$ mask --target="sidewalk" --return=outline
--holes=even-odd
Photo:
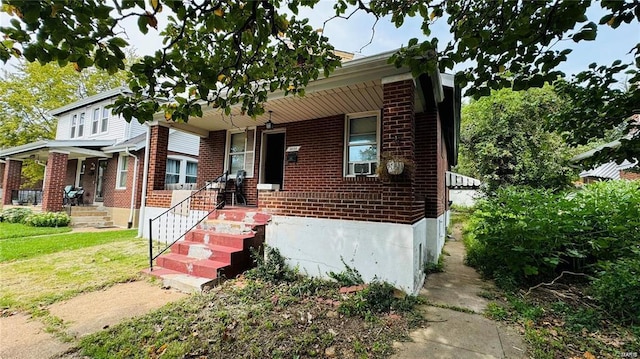
[[[104,290],[83,294],[65,301],[53,304],[47,308],[52,316],[61,319],[66,326],[65,333],[76,338],[107,328],[127,319],[143,315],[168,303],[183,298],[186,294],[171,290],[165,290],[146,281],[138,281],[129,283],[117,284]],[[8,317],[0,317],[0,359],[40,359],[63,356],[66,351],[71,348],[73,343],[67,343],[46,332],[44,325],[41,321],[24,314],[16,314]]]
[[[435,273],[428,276],[420,295],[427,299],[429,304],[421,308],[428,323],[425,328],[421,328],[409,334],[412,342],[398,342],[393,345],[399,352],[392,358],[401,359],[432,358],[436,359],[457,358],[528,358],[523,340],[515,330],[486,318],[482,315],[489,301],[477,295],[486,288],[492,286],[490,282],[482,280],[475,270],[462,264],[466,253],[459,230],[454,232],[454,238],[445,244],[445,269],[443,273]]]

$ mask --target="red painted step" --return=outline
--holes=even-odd
[[[171,270],[199,277],[214,279],[218,277],[218,270],[231,264],[212,260],[192,258],[185,255],[173,253],[168,253],[157,258],[157,265],[160,267]]]
[[[254,224],[257,225],[262,225],[266,224],[271,220],[271,216],[265,213],[259,212],[254,208],[249,209],[245,208],[240,208],[228,207],[222,210],[217,210],[213,212],[209,215],[209,219],[224,219],[224,220],[241,222]]]
[[[171,253],[180,254],[195,258],[206,259],[223,262],[232,262],[233,254],[239,253],[243,250],[227,246],[187,241],[178,241],[171,248]]]
[[[244,247],[244,243],[245,239],[249,239],[255,237],[255,233],[237,234],[232,234],[220,233],[199,229],[195,229],[186,234],[185,241],[203,243],[215,245],[225,246],[242,250]]]

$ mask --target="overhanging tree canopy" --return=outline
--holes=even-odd
[[[296,15],[301,7],[313,7],[320,0],[273,0],[251,1],[229,0],[116,0],[109,2],[90,0],[79,2],[56,0],[41,2],[5,0],[2,11],[14,16],[10,26],[0,28],[5,35],[0,51],[0,59],[6,61],[11,56],[22,56],[30,61],[72,63],[79,69],[94,66],[113,72],[124,67],[123,48],[128,45],[120,25],[129,18],[135,18],[142,33],[158,26],[157,13],[168,7],[173,13],[163,33],[165,46],[133,66],[130,84],[135,96],[119,99],[115,110],[128,119],[150,120],[155,112],[165,111],[166,117],[179,122],[202,113],[201,102],[230,111],[230,107],[237,104],[250,115],[260,115],[269,92],[281,90],[288,94],[302,95],[308,82],[333,70],[339,63],[327,38]],[[476,64],[456,74],[457,83],[468,86],[467,95],[486,95],[493,89],[511,87],[517,90],[541,86],[546,82],[552,82],[563,74],[556,69],[570,51],[561,47],[559,40],[588,41],[596,38],[598,24],[614,27],[640,21],[640,1],[603,1],[599,3],[606,13],[601,19],[588,19],[586,12],[592,1],[527,1],[505,0],[498,3],[479,0],[408,1],[404,0],[338,0],[334,6],[336,16],[344,17],[353,12],[366,12],[377,18],[388,16],[397,27],[408,17],[418,16],[423,19],[422,31],[429,37],[433,22],[446,18],[455,39],[440,47],[437,38],[425,41],[411,39],[392,59],[395,65],[408,65],[416,75],[437,70],[452,70],[454,65],[470,60]],[[605,66],[609,74],[632,69],[630,93],[636,98],[640,95],[637,85],[640,81],[637,69],[640,65],[640,43],[632,49],[637,62],[630,67]]]

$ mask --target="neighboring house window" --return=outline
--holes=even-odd
[[[106,132],[108,128],[108,122],[110,115],[110,110],[106,108],[103,108],[102,111],[101,128],[101,132]]]
[[[254,158],[255,138],[255,130],[253,129],[238,133],[229,133],[228,160],[227,168],[229,169],[229,175],[234,178],[239,170],[246,170],[246,177],[253,177]]]
[[[85,114],[83,111],[80,115],[78,123],[77,132],[77,137],[81,137],[83,136],[84,124],[85,118]]]
[[[185,182],[188,183],[196,183],[197,181],[197,164],[198,163],[194,162],[187,161],[186,166],[186,173]]]
[[[70,138],[74,138],[75,136],[76,129],[77,125],[77,115],[74,114],[71,119],[71,127]]]
[[[97,133],[100,119],[100,110],[99,108],[95,108],[93,112],[92,124],[91,129],[91,133],[92,135]]]
[[[378,161],[379,148],[380,144],[379,137],[379,113],[370,113],[347,115],[346,119],[345,158],[345,173],[347,176],[358,175],[371,175],[375,174]]]
[[[180,161],[178,160],[171,159],[167,159],[167,166],[166,170],[165,183],[168,184],[173,184],[180,183]]]
[[[116,188],[122,189],[126,188],[127,182],[128,165],[128,161],[129,157],[127,156],[120,156],[119,158],[118,165],[118,169],[116,183]]]

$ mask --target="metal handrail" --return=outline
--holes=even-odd
[[[223,174],[196,191],[189,196],[157,216],[149,219],[149,265],[151,272],[153,269],[153,261],[162,254],[210,215],[213,211],[223,208],[226,202],[226,182],[228,178],[228,172],[224,172]],[[212,184],[219,183],[218,188],[213,188]],[[157,248],[154,253],[154,239]],[[215,195],[213,197],[209,191],[214,191]],[[154,234],[158,235],[154,238]]]

